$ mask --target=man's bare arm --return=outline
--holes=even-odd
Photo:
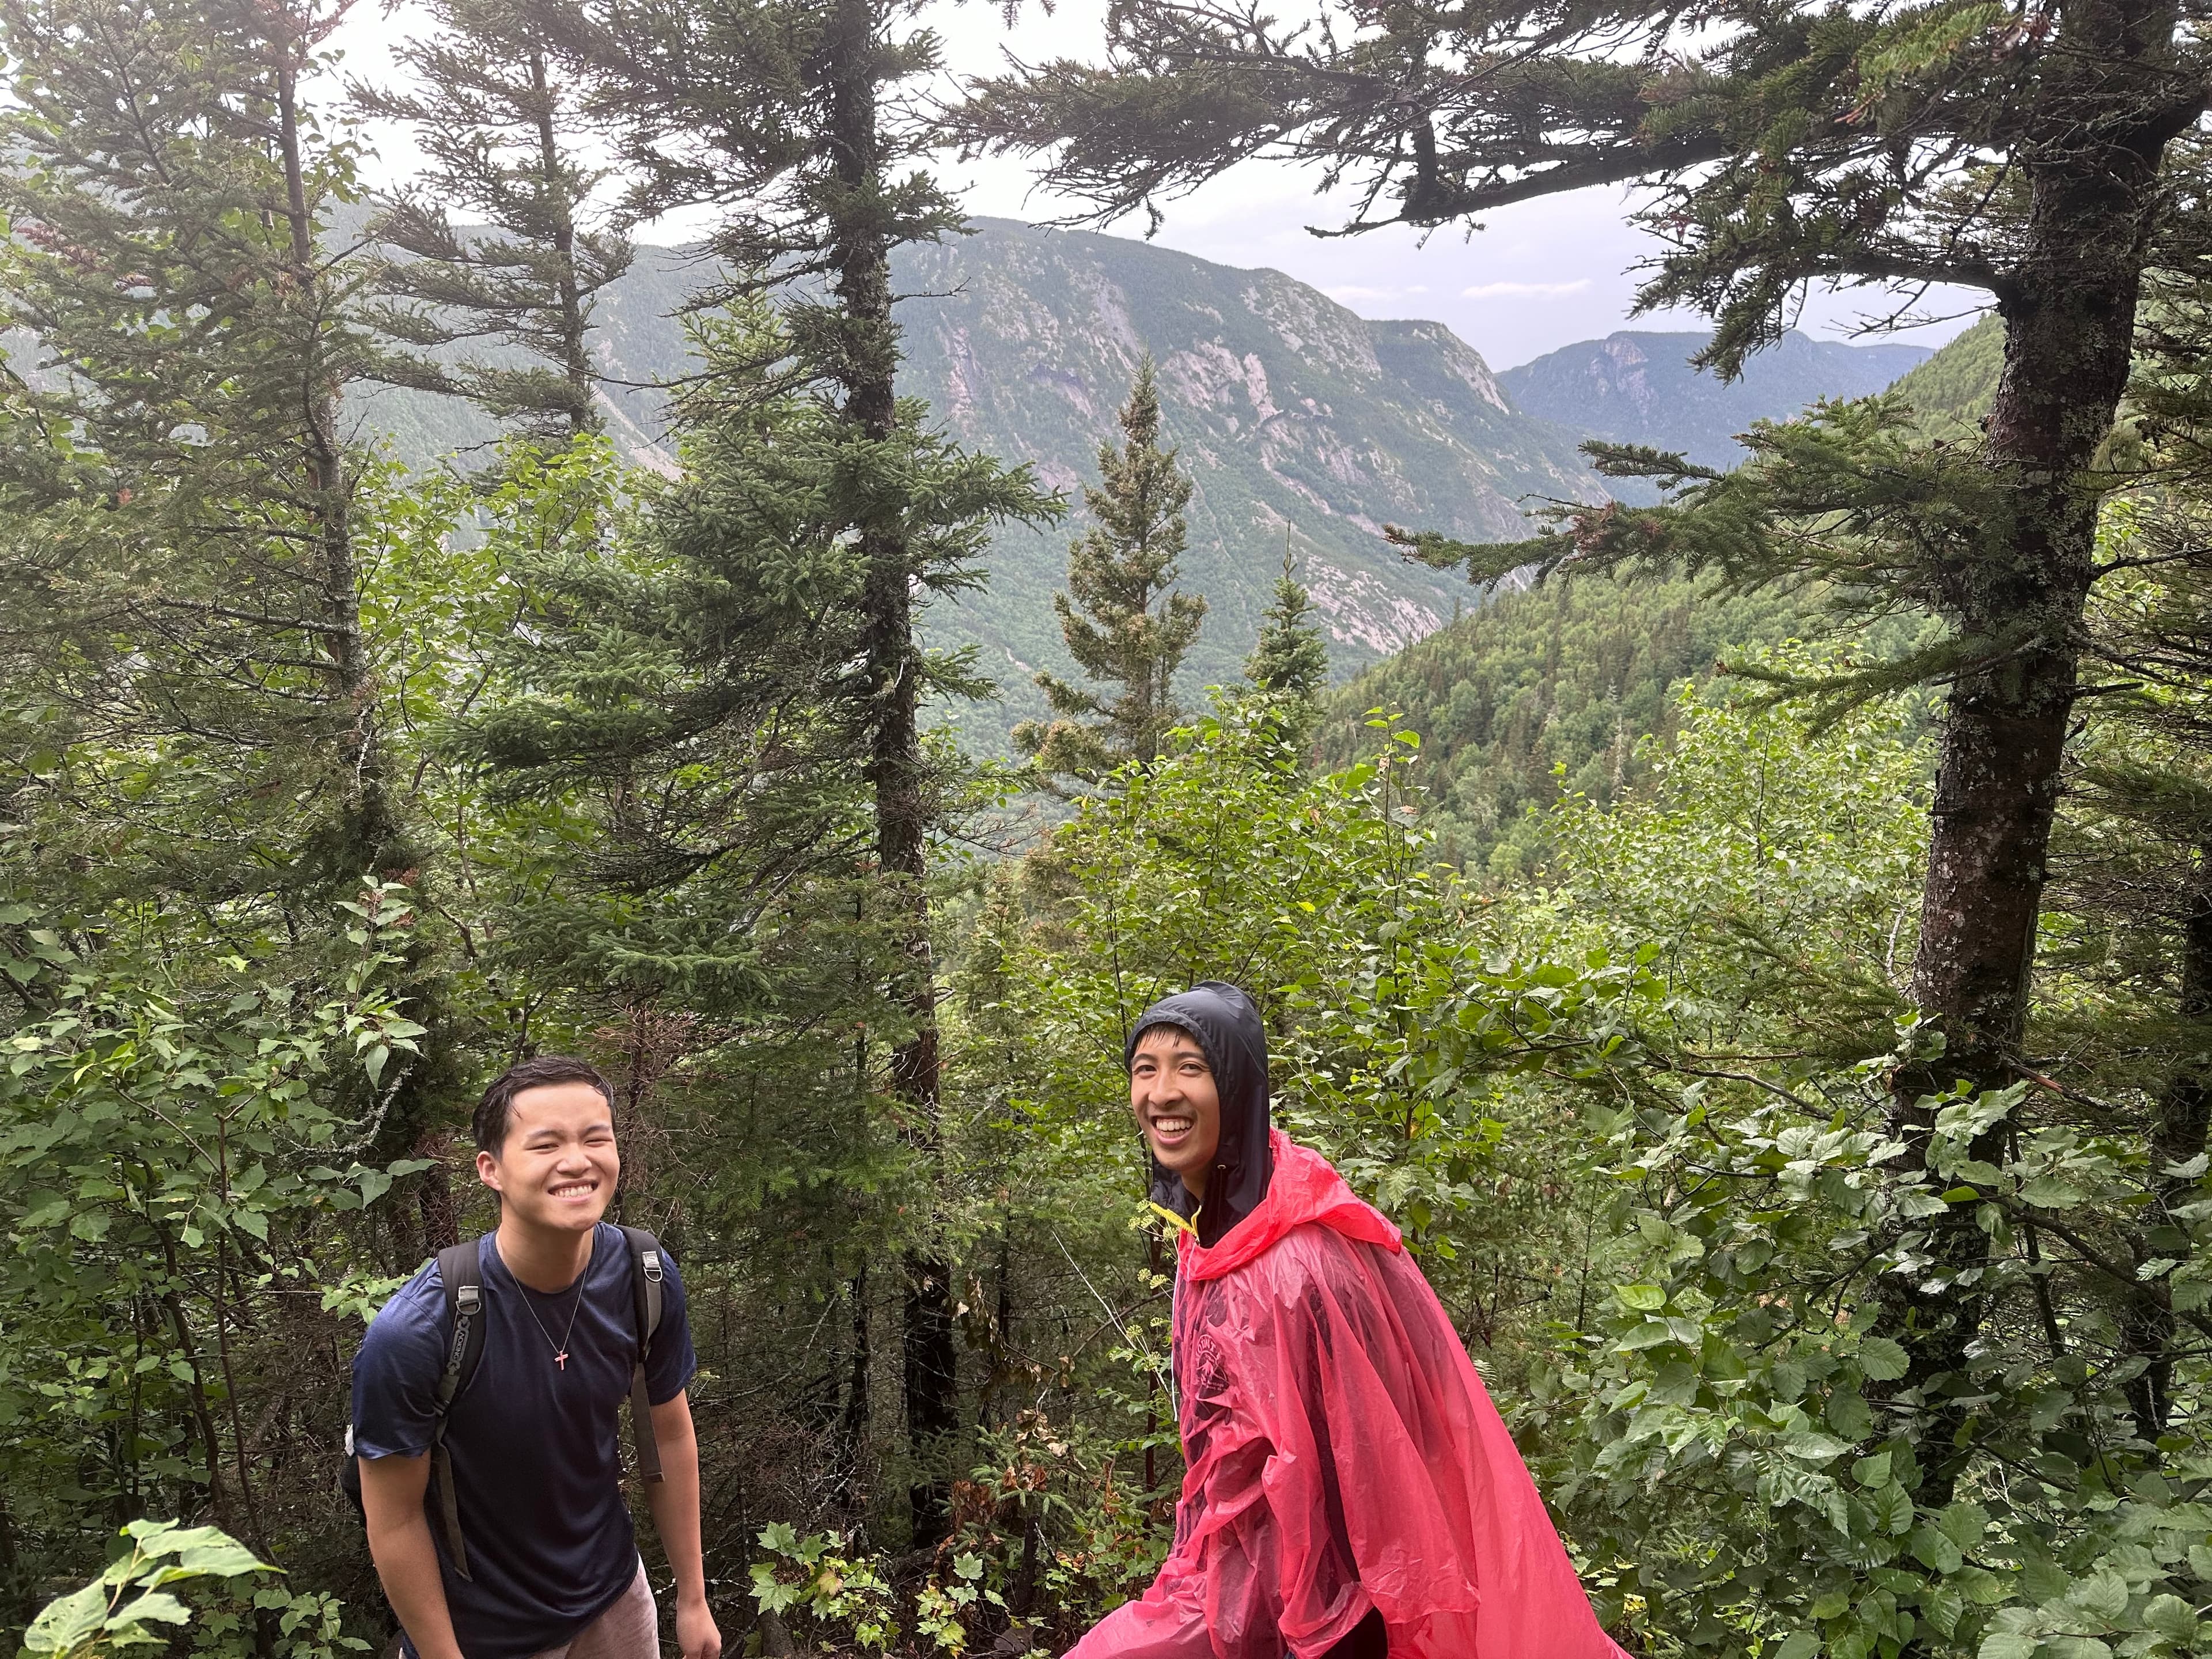
[[[428,1455],[415,1455],[358,1459],[370,1552],[387,1598],[420,1659],[463,1659],[453,1627],[436,1553],[423,1503],[429,1474]]]
[[[662,1466],[663,1480],[647,1486],[648,1499],[662,1545],[675,1577],[677,1597],[676,1632],[683,1659],[719,1659],[723,1643],[708,1605],[702,1562],[698,1449],[687,1393],[679,1393],[672,1400],[650,1409],[651,1422]]]

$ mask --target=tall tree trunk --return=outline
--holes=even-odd
[[[580,436],[599,428],[592,404],[593,382],[586,345],[587,327],[574,260],[574,205],[569,196],[554,120],[555,110],[545,55],[541,50],[531,51],[528,65],[532,91],[538,100],[534,117],[543,184],[554,206],[553,245],[559,260],[558,292],[563,372],[574,402],[568,413],[571,434]]]
[[[2206,1150],[2212,1115],[2212,841],[2198,848],[2185,892],[2177,1011],[2185,1023],[2186,1051],[2161,1095],[2149,1141],[2160,1216],[2147,1241],[2151,1254],[2164,1255],[2169,1243],[2186,1243],[2157,1237],[2161,1229],[2179,1229],[2166,1208],[2196,1190],[2196,1180],[2166,1175],[2168,1165],[2186,1164]],[[2166,1431],[2171,1407],[2176,1323],[2166,1281],[2147,1285],[2122,1311],[2121,1322],[2124,1351],[2145,1359],[2145,1370],[2128,1384],[2127,1392],[2137,1437],[2153,1443]]]
[[[913,626],[913,558],[901,522],[882,520],[860,525],[864,581],[866,677],[870,702],[866,774],[874,798],[878,869],[902,914],[902,979],[896,995],[908,1015],[912,1032],[892,1053],[891,1074],[909,1143],[933,1161],[937,1150],[939,1064],[926,878],[927,837],[932,813],[918,726],[921,660]],[[845,207],[833,230],[833,258],[844,332],[842,374],[845,418],[872,442],[889,440],[896,431],[896,325],[892,320],[888,241],[874,198],[884,185],[874,63],[881,19],[872,0],[841,0],[823,51],[831,104],[829,139]],[[933,1250],[915,1247],[906,1253],[902,1334],[908,1438],[915,1468],[926,1470],[945,1437],[957,1426],[957,1371],[949,1264]],[[933,1473],[918,1475],[909,1493],[915,1542],[935,1541],[945,1522],[946,1484]]]
[[[269,12],[285,32],[270,40],[276,66],[278,146],[283,170],[293,302],[301,308],[301,400],[308,509],[317,526],[319,595],[328,652],[330,692],[338,722],[336,782],[343,804],[314,863],[315,872],[335,896],[352,897],[364,875],[406,883],[422,896],[420,862],[390,792],[373,661],[361,626],[360,575],[352,535],[351,488],[341,433],[338,371],[325,349],[331,284],[319,268],[313,207],[308,196],[299,97],[299,76],[317,33],[311,0],[297,16],[287,7]],[[410,993],[410,1015],[424,1028],[413,1059],[392,1082],[374,1144],[379,1158],[411,1156],[420,1138],[440,1132],[440,1106],[459,1083],[460,1068],[431,945],[415,928],[401,949],[401,979]],[[453,1225],[450,1193],[442,1168],[428,1172],[422,1199],[427,1243]]]
[[[1956,683],[1947,702],[1912,1000],[1948,1045],[1937,1060],[1900,1068],[1893,1086],[1893,1119],[1917,1157],[1933,1121],[1918,1101],[1963,1079],[1976,1089],[2001,1089],[2016,1079],[2052,819],[2075,696],[2084,607],[2091,582],[2098,501],[2078,481],[2109,432],[2130,369],[2140,276],[2164,148],[2177,124],[2146,119],[2147,88],[2171,48],[2172,7],[2136,0],[2094,0],[2067,9],[2047,62],[2063,62],[2069,37],[2081,39],[2096,78],[2051,75],[2040,132],[2025,162],[2030,198],[2023,255],[1998,304],[2007,325],[2005,366],[1987,429],[1986,461],[2009,496],[2010,514],[1989,523],[1948,600],[1968,642],[1990,647],[1990,660]],[[1887,1322],[1911,1359],[1903,1385],[1942,1399],[1987,1309],[1978,1289],[1928,1296],[1901,1282],[1887,1287]],[[1988,1249],[1969,1203],[1934,1223],[1929,1249],[1948,1269],[1970,1268]],[[1964,1449],[1930,1468],[1922,1500],[1942,1504],[1966,1457]],[[1923,1444],[1947,1445],[1963,1417],[1938,1405]],[[2112,74],[2112,59],[2134,54],[2137,75]],[[2001,1131],[1980,1153],[2002,1156]]]

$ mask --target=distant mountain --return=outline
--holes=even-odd
[[[1462,583],[1403,559],[1381,534],[1394,521],[1481,539],[1523,534],[1522,497],[1603,498],[1571,434],[1512,410],[1482,358],[1440,324],[1367,320],[1279,272],[1232,269],[1127,239],[982,219],[972,235],[902,252],[896,266],[906,356],[901,390],[930,403],[931,419],[971,448],[1034,466],[1042,480],[1078,499],[1145,352],[1158,363],[1165,434],[1196,480],[1182,583],[1206,595],[1210,611],[1183,677],[1187,695],[1236,677],[1252,644],[1287,541],[1312,592],[1340,672],[1387,654],[1441,626],[1466,592]],[[1052,611],[1051,594],[1064,584],[1067,541],[1082,525],[1079,509],[1057,532],[1006,532],[990,550],[988,588],[932,609],[927,625],[933,644],[972,647],[1003,690],[1003,705],[963,711],[959,722],[972,738],[996,744],[1015,720],[1043,709],[1030,678],[1040,666],[1073,675]],[[694,366],[675,313],[708,274],[688,250],[642,249],[634,270],[601,297],[594,348],[611,382],[605,401],[617,441],[640,463],[665,469],[665,398],[650,388]],[[453,401],[391,392],[363,399],[361,417],[418,463],[491,438],[489,424]]]
[[[1524,534],[1523,502],[1605,496],[1576,447],[1589,431],[1693,448],[1762,413],[1787,414],[1817,394],[1864,391],[1924,356],[1914,348],[1819,346],[1796,335],[1728,389],[1684,366],[1701,336],[1624,334],[1555,353],[1502,377],[1442,324],[1367,320],[1279,272],[1233,269],[1132,240],[981,219],[971,235],[902,252],[896,264],[906,355],[901,389],[929,402],[932,419],[973,448],[1034,465],[1043,481],[1078,498],[1143,354],[1158,362],[1165,433],[1196,479],[1182,584],[1206,594],[1210,613],[1182,677],[1186,696],[1237,676],[1288,542],[1315,596],[1338,673],[1346,675],[1432,632],[1477,597],[1461,582],[1402,559],[1380,532],[1390,522],[1481,540]],[[1030,679],[1038,667],[1073,675],[1051,609],[1080,509],[1057,532],[1008,531],[990,550],[987,589],[932,608],[925,623],[933,644],[971,647],[1002,690],[1000,703],[952,711],[965,737],[989,747],[1043,704]],[[592,345],[608,380],[603,398],[615,440],[637,464],[672,471],[663,385],[696,367],[678,314],[712,272],[695,250],[645,247],[630,272],[602,295]],[[492,425],[457,399],[385,391],[356,400],[356,416],[418,466],[492,441]]]
[[[1196,480],[1182,582],[1206,594],[1210,612],[1183,678],[1190,688],[1234,678],[1254,639],[1288,536],[1342,672],[1427,635],[1450,616],[1464,589],[1449,577],[1407,562],[1380,535],[1385,523],[1421,526],[1475,539],[1525,534],[1522,497],[1603,498],[1569,434],[1512,410],[1482,358],[1440,324],[1367,320],[1277,271],[1235,270],[1133,240],[985,220],[975,236],[910,252],[899,276],[917,297],[903,303],[910,388],[932,401],[933,417],[970,446],[1035,465],[1044,481],[1070,491],[1096,476],[1096,456],[1144,352],[1158,362],[1165,432]],[[1064,580],[1067,528],[1048,536],[1004,536],[994,549],[990,588],[945,612],[937,626],[946,638],[975,641],[1006,685],[1008,710],[1032,706],[1031,665],[1069,672],[1049,601]]]
[[[1931,355],[1925,348],[1905,344],[1855,345],[1814,339],[1791,330],[1777,344],[1747,359],[1742,374],[1732,383],[1691,368],[1689,361],[1711,337],[1707,333],[1615,332],[1605,339],[1569,345],[1497,376],[1514,407],[1589,436],[1680,452],[1705,465],[1729,467],[1744,457],[1735,438],[1756,420],[1793,417],[1821,397],[1860,397],[1881,391]]]

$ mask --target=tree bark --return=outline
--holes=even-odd
[[[1978,1090],[2002,1089],[2017,1079],[2050,835],[2075,697],[2084,608],[2092,580],[2098,498],[2080,482],[2110,430],[2130,366],[2136,305],[2164,148],[2177,129],[2156,82],[2172,50],[2172,7],[2132,0],[2097,0],[2065,9],[2034,131],[2020,153],[2030,201],[2020,258],[1998,301],[2007,327],[2006,358],[1984,451],[2009,501],[1952,577],[1945,604],[1968,644],[1987,648],[1985,661],[1956,682],[1946,706],[1912,1000],[1947,1045],[1939,1059],[1900,1067],[1893,1085],[1893,1121],[1917,1157],[1933,1121],[1921,1100],[1961,1080]],[[1987,1309],[1978,1291],[1925,1295],[1895,1283],[1887,1289],[1887,1322],[1911,1362],[1902,1387],[1928,1390],[1935,1408],[1925,1444],[1945,1446],[1958,1425],[1942,1401]],[[1966,1269],[1987,1254],[1970,1204],[1933,1225],[1930,1249],[1946,1268]],[[1945,1503],[1964,1449],[1929,1471],[1923,1501]]]
[[[552,242],[560,264],[557,289],[561,316],[562,367],[573,402],[568,412],[571,435],[581,436],[599,428],[592,402],[594,380],[588,355],[587,326],[574,260],[574,208],[563,173],[546,57],[542,50],[532,50],[527,61],[532,88],[538,100],[534,113],[543,184],[554,215]]]

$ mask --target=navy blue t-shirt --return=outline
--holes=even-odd
[[[465,1659],[517,1659],[569,1641],[625,1591],[638,1567],[634,1529],[619,1486],[621,1421],[635,1356],[637,1327],[629,1246],[619,1228],[603,1223],[594,1231],[592,1255],[577,1285],[550,1296],[523,1286],[505,1267],[491,1235],[478,1242],[488,1325],[479,1367],[449,1408],[446,1438],[471,1579],[459,1579],[447,1554],[434,1480],[425,1500],[456,1636]],[[354,1447],[362,1457],[422,1455],[430,1448],[436,1384],[448,1353],[444,1288],[434,1258],[376,1316],[353,1364]],[[683,1391],[696,1368],[681,1281],[665,1249],[664,1312],[645,1364],[650,1403],[662,1405]],[[554,1349],[574,1310],[566,1366],[556,1366]]]

